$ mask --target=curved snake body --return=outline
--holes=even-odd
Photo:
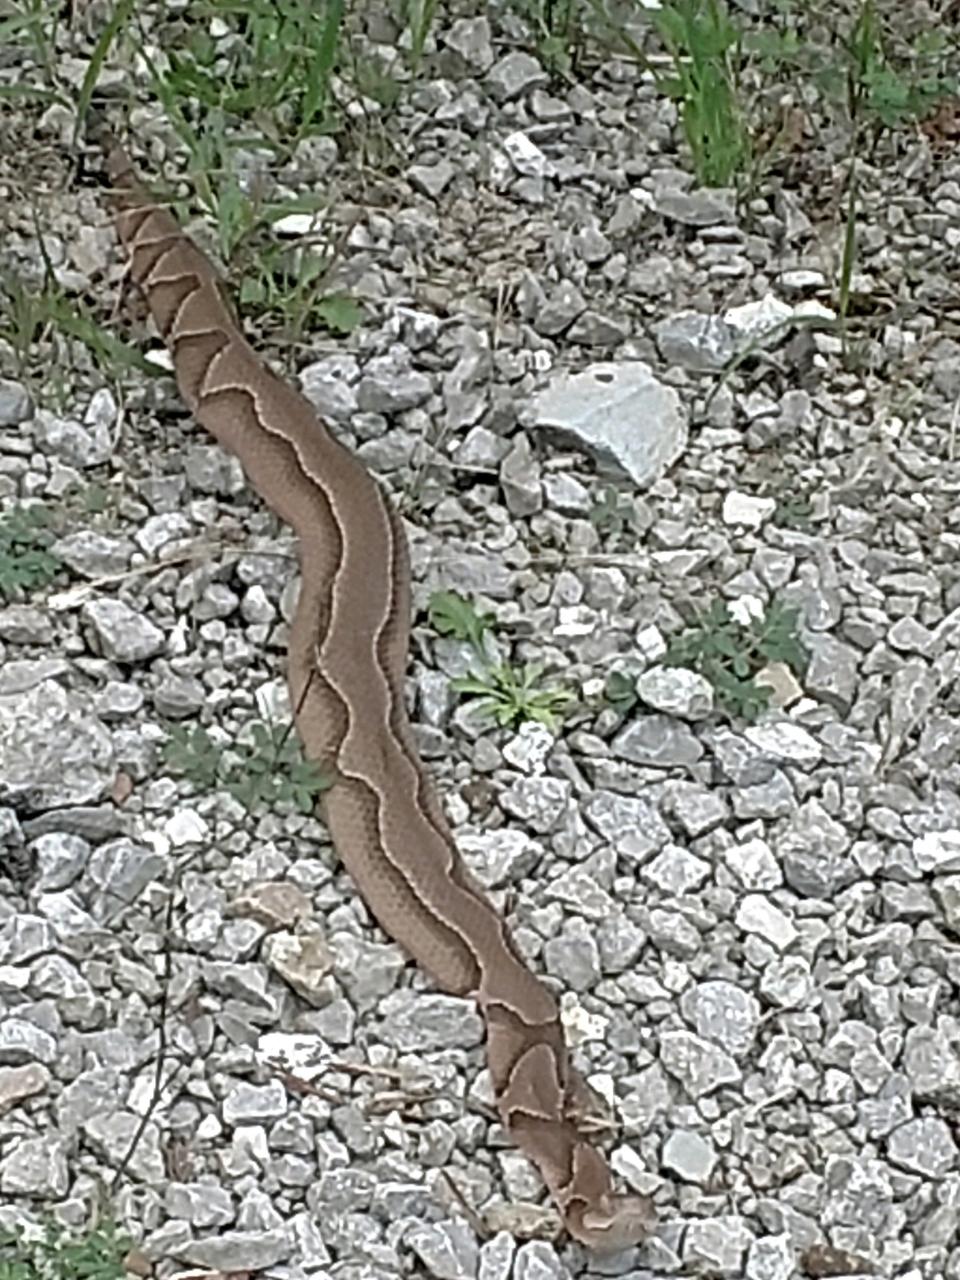
[[[329,433],[307,400],[269,369],[244,339],[213,267],[166,209],[143,192],[126,152],[114,147],[107,162],[117,205],[117,228],[130,257],[131,271],[172,354],[179,390],[195,418],[240,460],[251,485],[299,537],[301,588],[289,639],[287,676],[296,724],[307,757],[335,777],[321,804],[336,849],[377,921],[446,992],[476,1000],[486,1021],[488,1062],[501,1119],[507,1131],[538,1167],[572,1236],[592,1248],[618,1249],[642,1239],[653,1221],[650,1203],[645,1197],[615,1194],[608,1164],[576,1127],[589,1090],[570,1064],[555,997],[518,955],[503,919],[463,865],[433,786],[420,763],[403,699],[410,617],[410,575],[407,544],[399,515],[364,465]]]

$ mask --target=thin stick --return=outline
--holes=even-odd
[[[481,1216],[477,1211],[468,1201],[463,1193],[450,1174],[445,1169],[440,1171],[440,1175],[446,1183],[451,1193],[477,1235],[482,1239],[489,1239],[491,1234],[489,1229]]]
[[[163,1094],[165,1084],[175,1077],[173,1072],[165,1083],[164,1074],[168,1053],[167,1023],[170,985],[172,973],[172,949],[170,944],[173,921],[173,907],[179,876],[179,869],[174,884],[170,886],[165,914],[162,951],[163,963],[160,990],[160,1003],[157,1022],[158,1044],[152,1089],[145,1110],[110,1183],[110,1194],[115,1194],[122,1177],[130,1163]]]

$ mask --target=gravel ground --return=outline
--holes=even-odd
[[[292,541],[185,413],[169,380],[98,372],[84,348],[38,333],[34,365],[18,369],[9,327],[0,348],[0,504],[41,500],[57,513],[57,583],[0,607],[0,1228],[57,1219],[81,1228],[105,1197],[160,1277],[185,1267],[316,1280],[421,1275],[443,1280],[695,1274],[770,1280],[837,1273],[960,1278],[960,960],[960,467],[958,463],[960,163],[931,131],[899,130],[862,157],[850,345],[808,321],[834,313],[843,236],[847,144],[840,130],[810,129],[739,209],[730,193],[695,186],[671,105],[628,60],[608,60],[557,83],[505,23],[444,19],[418,87],[382,127],[393,161],[381,169],[327,140],[305,144],[272,182],[279,193],[329,193],[341,251],[333,279],[365,307],[358,330],[270,348],[402,505],[412,541],[418,614],[409,682],[422,744],[470,864],[506,907],[524,952],[558,984],[578,1061],[613,1105],[612,1163],[626,1186],[655,1195],[661,1226],[639,1250],[603,1262],[564,1242],[537,1178],[493,1122],[474,1007],[436,994],[372,925],[316,820],[282,805],[250,814],[232,795],[173,776],[160,751],[171,722],[203,725],[226,746],[255,719],[283,712],[283,650],[295,572]],[[71,164],[69,114],[53,105],[40,116],[5,114],[4,271],[39,280],[38,225],[58,280],[107,315],[112,333],[148,346],[134,303],[118,299],[122,264],[99,190]],[[775,704],[754,722],[719,715],[704,680],[660,660],[692,609],[720,599],[748,612],[777,601],[797,608],[807,670],[776,673]],[[458,590],[492,613],[503,652],[544,664],[577,695],[558,736],[540,724],[496,730],[450,690],[469,652],[426,622],[431,591]],[[139,107],[132,144],[149,173],[176,145],[158,109]],[[601,698],[611,669],[637,677],[638,705],[621,712]],[[596,515],[612,482],[621,507]]]

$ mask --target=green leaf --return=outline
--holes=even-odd
[[[456,677],[451,682],[451,687],[454,691],[463,693],[495,696],[500,692],[496,681],[490,679],[465,677]]]
[[[455,591],[440,591],[432,593],[428,606],[428,614],[431,624],[438,634],[469,642],[479,654],[485,655],[484,638],[493,621],[493,614],[479,614],[473,604]]]
[[[523,720],[537,721],[554,730],[559,726],[559,712],[572,701],[572,695],[567,689],[539,687],[537,683],[543,673],[539,664],[531,664],[518,669],[508,664],[488,668],[483,675],[476,677],[460,677],[453,680],[450,686],[457,692],[478,695],[478,710],[492,718],[503,728]]]
[[[251,276],[246,276],[239,285],[238,294],[239,303],[243,306],[258,306],[266,302],[266,289],[261,281]]]
[[[618,711],[624,714],[628,713],[639,701],[635,685],[635,679],[623,672],[615,671],[608,676],[604,686],[604,699]]]
[[[520,710],[516,704],[498,699],[491,699],[482,704],[489,713],[491,713],[501,727],[509,727],[515,720],[519,718]]]
[[[213,786],[219,773],[221,757],[221,750],[203,726],[174,725],[171,729],[167,742],[162,747],[161,756],[164,763],[173,773],[185,776],[197,787],[207,789]]]
[[[349,335],[362,324],[364,317],[363,309],[347,295],[333,294],[320,299],[315,303],[314,310],[318,320],[333,332],[344,335]]]

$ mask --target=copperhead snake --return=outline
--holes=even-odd
[[[253,488],[298,537],[302,585],[289,637],[287,677],[295,723],[307,758],[333,773],[335,781],[322,797],[322,811],[336,850],[377,922],[447,993],[475,999],[485,1021],[488,1064],[500,1117],[508,1135],[538,1167],[571,1236],[590,1248],[617,1251],[641,1240],[654,1224],[648,1198],[615,1192],[608,1162],[580,1130],[591,1092],[571,1064],[555,997],[518,954],[503,919],[462,862],[434,787],[418,759],[403,695],[410,625],[410,566],[402,520],[379,484],[352,453],[331,435],[306,398],[270,370],[242,335],[214,267],[165,208],[142,189],[126,151],[112,145],[107,162],[120,238],[130,258],[130,270],[171,353],[180,394],[197,420],[219,443],[238,457]]]

